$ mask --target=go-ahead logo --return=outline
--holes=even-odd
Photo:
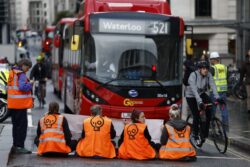
[[[133,90],[129,90],[128,93],[131,97],[137,97],[138,96],[138,92],[136,90],[132,89]]]
[[[125,107],[126,106],[133,106],[137,104],[143,104],[143,101],[140,101],[128,99],[124,99],[123,103]]]

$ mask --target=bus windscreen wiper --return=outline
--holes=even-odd
[[[120,79],[114,78],[116,79],[112,79],[104,83],[102,83],[95,88],[97,90],[106,85],[114,81],[118,80]]]
[[[167,93],[167,90],[164,86],[160,81],[156,79],[150,78],[150,80],[155,81],[161,88],[161,89]],[[144,81],[146,80],[141,78],[141,81],[145,82]]]

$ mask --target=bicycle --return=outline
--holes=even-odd
[[[219,152],[223,154],[226,153],[228,145],[228,139],[225,127],[218,117],[216,117],[214,113],[213,115],[212,113],[212,117],[210,122],[210,126],[209,135],[213,141],[216,148]],[[199,130],[198,135],[202,141],[203,140],[206,139],[202,136],[204,136],[202,133],[202,129],[204,122],[205,121],[201,119],[201,117],[205,118],[205,113],[204,111],[200,111],[199,124]],[[191,123],[189,121],[191,120],[192,114],[189,114],[186,120],[187,123],[192,127]],[[207,108],[208,107],[212,107],[213,104],[205,104],[206,107],[205,112]],[[197,148],[196,144],[191,140],[192,145]],[[215,114],[217,112],[217,107],[218,103],[214,103],[216,106],[216,110]]]
[[[43,83],[46,81],[42,80],[40,81],[36,80],[35,83],[35,94],[38,100],[39,104],[39,108],[43,108],[45,103],[44,96],[45,98],[46,87],[46,83]]]

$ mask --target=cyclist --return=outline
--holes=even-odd
[[[47,71],[46,67],[44,63],[43,57],[39,55],[39,56],[36,57],[36,60],[37,62],[32,69],[30,75],[30,79],[32,80],[34,79],[35,81],[39,81],[40,86],[42,86],[39,88],[43,89],[41,91],[42,103],[44,104],[46,103],[44,97],[45,99],[46,93],[46,85],[47,75]]]
[[[193,136],[197,146],[201,147],[205,140],[208,136],[210,122],[211,118],[212,108],[206,108],[205,104],[212,103],[212,101],[210,97],[209,96],[209,90],[212,89],[212,91],[215,97],[215,99],[219,99],[219,97],[213,77],[209,71],[209,65],[207,61],[202,61],[198,62],[198,69],[190,74],[190,76],[188,80],[189,86],[186,87],[185,90],[186,99],[193,116]],[[203,137],[201,139],[198,135],[199,129],[199,114],[201,110],[206,110],[206,120],[205,120],[203,128],[201,129]]]

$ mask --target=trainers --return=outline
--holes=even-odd
[[[13,148],[13,153],[20,154],[31,154],[32,152],[31,151],[26,149],[27,148],[20,147],[17,147]]]
[[[199,147],[201,147],[203,143],[202,143],[201,139],[197,136],[195,136],[194,139],[195,145]]]

